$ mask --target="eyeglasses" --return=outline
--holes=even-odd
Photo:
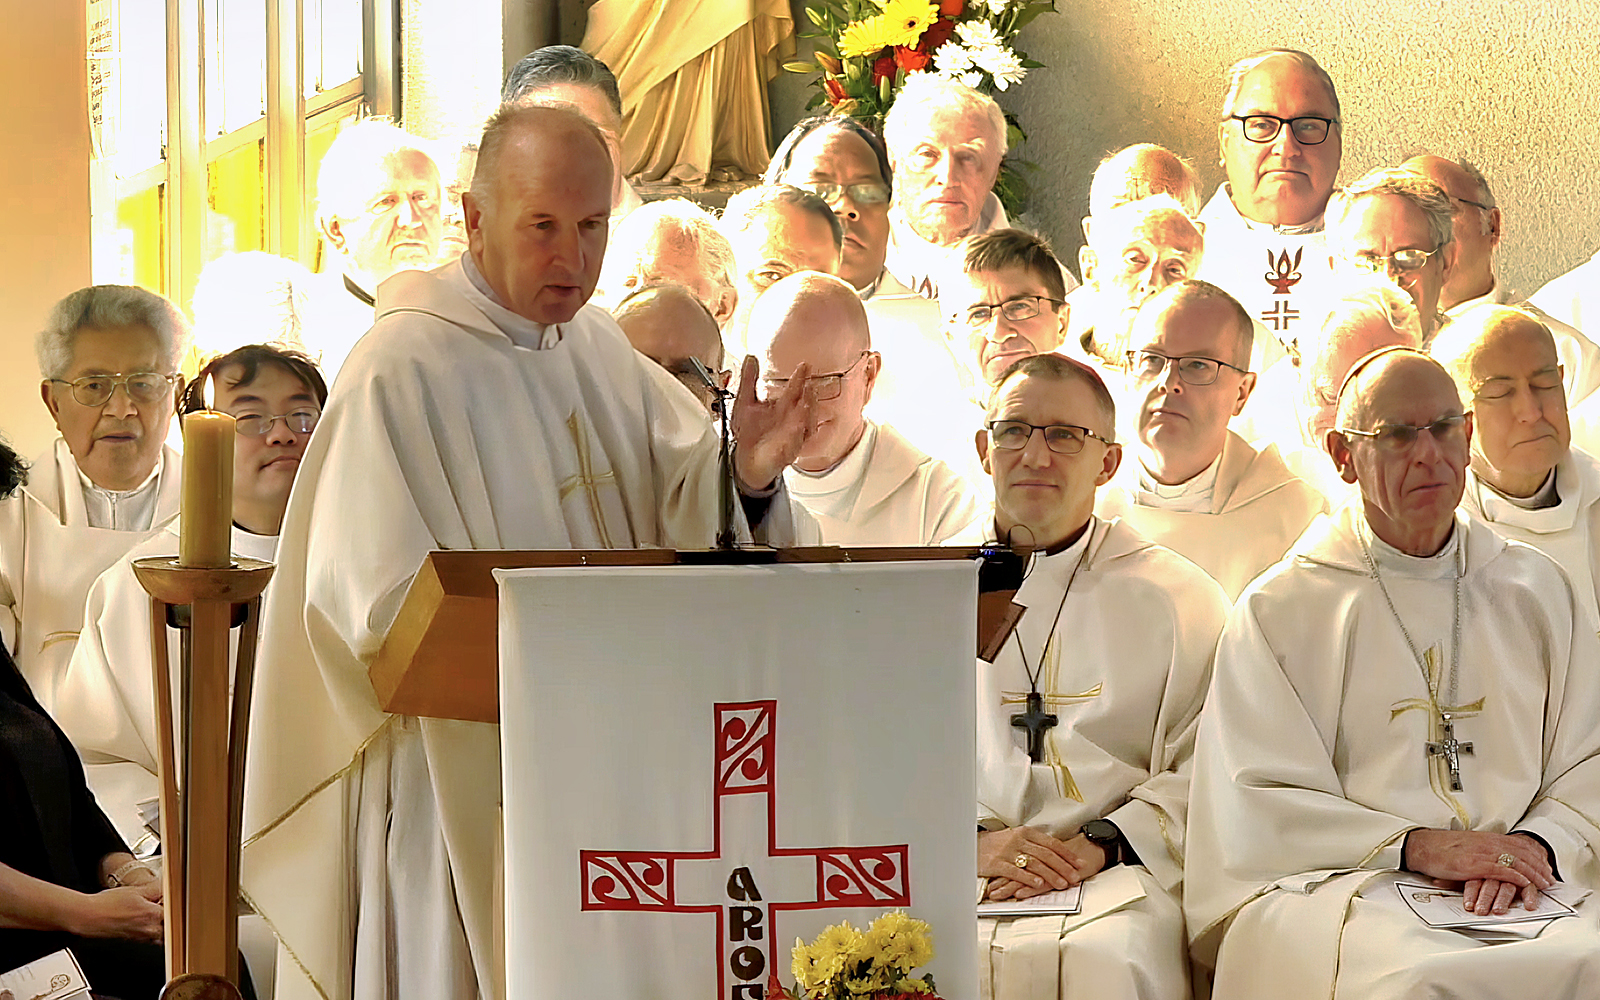
[[[1485,211],[1491,211],[1495,206],[1467,199],[1454,196],[1450,196],[1453,201]]]
[[[1126,364],[1129,375],[1138,381],[1151,381],[1161,378],[1169,363],[1174,365],[1181,381],[1192,386],[1205,386],[1215,383],[1223,367],[1247,375],[1246,370],[1216,359],[1198,356],[1172,357],[1149,351],[1127,351]]]
[[[1381,255],[1363,252],[1352,255],[1347,258],[1356,269],[1367,273],[1378,274],[1386,273],[1391,261],[1396,271],[1403,273],[1415,272],[1423,268],[1440,249],[1436,247],[1434,250],[1428,251],[1417,249],[1402,249],[1388,255]]]
[[[843,381],[863,360],[875,353],[869,350],[861,353],[856,360],[847,369],[837,372],[808,376],[807,381],[815,401],[827,401],[837,398],[841,395]],[[762,381],[765,398],[771,398],[781,394],[792,380],[788,378],[764,378]]]
[[[1370,431],[1347,428],[1336,428],[1340,434],[1369,438],[1379,448],[1396,453],[1406,451],[1416,444],[1421,434],[1426,431],[1439,444],[1455,443],[1464,437],[1464,430],[1467,418],[1463,413],[1440,418],[1426,425],[1387,424]]]
[[[1305,116],[1289,119],[1263,114],[1248,115],[1230,115],[1231,119],[1240,122],[1244,137],[1251,142],[1266,143],[1276,138],[1284,125],[1289,125],[1293,140],[1303,145],[1318,145],[1327,140],[1332,125],[1339,124],[1339,120],[1317,116]]]
[[[847,195],[850,200],[858,204],[873,205],[888,203],[890,197],[889,188],[880,182],[866,182],[849,185],[841,185],[829,182],[812,182],[796,185],[811,192],[830,204]]]
[[[178,376],[174,373],[165,375],[153,372],[140,372],[129,374],[90,375],[71,381],[50,377],[49,382],[70,386],[73,398],[80,404],[87,407],[98,407],[107,403],[118,386],[122,386],[131,400],[144,403],[156,402],[165,397],[171,391]]]
[[[262,437],[268,435],[276,422],[281,419],[290,431],[297,434],[309,434],[320,420],[320,411],[311,409],[298,409],[286,414],[274,415],[250,414],[241,415],[236,418],[236,431],[239,435],[249,437]]]
[[[1079,454],[1089,439],[1097,440],[1109,446],[1114,442],[1081,426],[1064,424],[1041,426],[1013,420],[998,420],[987,423],[991,443],[998,449],[1013,451],[1025,449],[1032,437],[1034,431],[1042,431],[1048,448],[1055,453],[1069,456]]]
[[[1030,295],[1013,298],[1002,303],[980,303],[969,308],[966,313],[965,320],[968,326],[974,329],[979,329],[988,325],[993,319],[996,312],[1009,322],[1020,322],[1037,317],[1043,310],[1043,303],[1048,303],[1056,307],[1063,305],[1063,301],[1044,296]]]

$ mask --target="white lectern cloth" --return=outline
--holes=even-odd
[[[936,959],[929,965],[943,996],[976,997],[974,675],[976,572],[970,561],[722,567],[598,567],[499,571],[502,753],[506,865],[507,997],[723,998],[756,994],[736,987],[764,985],[774,966],[788,985],[792,944],[844,919],[862,928],[886,909],[901,908],[933,925]],[[761,899],[736,899],[751,882]]]

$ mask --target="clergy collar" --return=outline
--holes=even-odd
[[[1138,503],[1143,506],[1185,512],[1210,512],[1220,469],[1222,455],[1219,451],[1217,458],[1206,468],[1185,482],[1173,485],[1167,485],[1159,483],[1140,460],[1139,464],[1138,487],[1135,497]]]
[[[866,475],[867,467],[873,453],[878,430],[872,421],[865,420],[863,433],[848,452],[829,469],[813,473],[793,466],[795,477],[791,482],[793,491],[802,495],[819,495],[838,491],[858,482]]]
[[[1403,552],[1376,536],[1363,514],[1358,528],[1380,570],[1420,579],[1453,579],[1466,571],[1460,543],[1463,533],[1459,519],[1452,519],[1450,534],[1444,546],[1432,556],[1420,557]]]
[[[73,467],[85,492],[101,496],[114,503],[122,502],[151,490],[159,478],[164,466],[164,450],[158,455],[151,472],[141,484],[129,490],[117,491],[104,488],[95,483],[81,468],[74,458]]]
[[[886,269],[881,270],[871,283],[866,288],[856,290],[860,300],[864,302],[871,299],[877,292],[883,280]]]
[[[1474,487],[1479,490],[1478,497],[1480,509],[1488,511],[1487,503],[1493,503],[1496,499],[1510,506],[1526,511],[1545,509],[1560,506],[1561,499],[1557,486],[1557,469],[1553,466],[1546,478],[1539,488],[1530,497],[1515,497],[1505,493],[1475,474],[1470,478]]]
[[[1255,221],[1243,216],[1233,201],[1230,184],[1224,182],[1223,189],[1229,205],[1247,229],[1257,232],[1268,232],[1282,236],[1308,236],[1324,232],[1324,216],[1320,215],[1310,223],[1302,226],[1283,226]]]
[[[494,323],[517,346],[532,350],[545,350],[555,348],[562,340],[560,324],[548,325],[537,323],[514,312],[503,303],[476,266],[470,254],[464,252],[460,258],[460,279],[451,281],[459,291]],[[444,273],[448,279],[455,279],[458,272],[454,267],[445,267]]]

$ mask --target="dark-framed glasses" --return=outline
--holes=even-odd
[[[986,424],[993,447],[1003,450],[1015,451],[1025,449],[1035,432],[1042,432],[1049,451],[1067,456],[1079,454],[1089,439],[1097,440],[1109,446],[1115,442],[1081,426],[1065,424],[1040,426],[1014,420],[996,420]]]
[[[1064,301],[1040,295],[1027,295],[1013,298],[1001,303],[979,303],[967,308],[965,315],[965,324],[974,329],[980,329],[990,324],[997,313],[1009,322],[1017,323],[1037,317],[1044,309],[1045,302],[1059,308]]]
[[[862,352],[850,366],[842,371],[808,376],[806,380],[815,401],[825,401],[835,399],[841,395],[844,379],[874,352],[868,350]],[[763,378],[762,384],[765,397],[770,399],[782,394],[792,380],[788,378]]]
[[[1126,365],[1129,376],[1140,381],[1153,381],[1162,377],[1170,363],[1174,366],[1181,381],[1192,386],[1205,386],[1215,383],[1223,367],[1246,375],[1246,370],[1216,359],[1200,356],[1171,357],[1152,351],[1127,351],[1126,356]]]
[[[1315,145],[1323,143],[1327,138],[1333,125],[1339,124],[1339,120],[1317,116],[1304,116],[1288,119],[1266,114],[1230,115],[1233,120],[1240,122],[1244,137],[1251,142],[1266,143],[1276,138],[1284,125],[1289,125],[1291,135],[1297,143],[1304,145]]]
[[[320,411],[308,408],[302,408],[280,415],[247,414],[236,416],[236,431],[239,435],[249,437],[262,437],[268,434],[277,421],[282,420],[290,431],[297,434],[309,434],[320,420]]]
[[[128,374],[121,373],[88,375],[74,380],[51,378],[46,381],[70,386],[72,395],[76,402],[87,407],[101,406],[108,402],[118,386],[122,386],[130,398],[136,402],[148,403],[159,401],[172,391],[178,375],[152,372],[137,372]]]
[[[1451,195],[1451,200],[1467,206],[1473,207],[1485,212],[1493,210],[1495,206],[1472,200],[1458,197]]]
[[[890,189],[882,182],[865,182],[847,185],[819,181],[796,185],[813,193],[830,204],[846,196],[852,201],[858,204],[869,205],[886,204],[890,198]]]
[[[1456,443],[1464,439],[1464,430],[1467,418],[1463,413],[1440,418],[1426,425],[1386,424],[1369,431],[1350,428],[1336,428],[1340,434],[1369,439],[1379,448],[1392,452],[1401,452],[1409,449],[1416,444],[1421,434],[1426,432],[1439,444]]]
[[[1351,255],[1348,259],[1355,269],[1366,273],[1377,274],[1387,273],[1390,263],[1398,273],[1409,273],[1417,271],[1424,267],[1440,248],[1429,251],[1408,248],[1386,255],[1361,252]]]

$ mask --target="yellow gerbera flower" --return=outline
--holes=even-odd
[[[889,39],[889,34],[893,26],[889,23],[884,15],[876,15],[847,25],[841,34],[839,40],[839,54],[845,58],[872,56],[893,43]]]
[[[886,44],[911,47],[916,46],[922,34],[938,16],[938,5],[927,0],[888,0],[883,9],[882,19],[887,23],[888,40]]]

